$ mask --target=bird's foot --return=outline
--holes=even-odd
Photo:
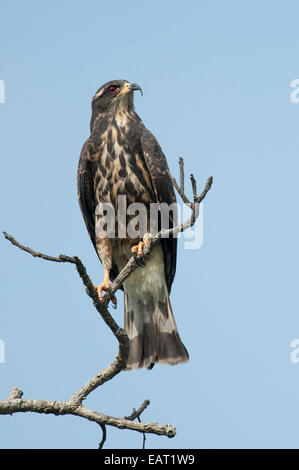
[[[98,294],[99,299],[102,303],[103,299],[103,291],[107,291],[109,290],[111,286],[111,282],[110,281],[106,282],[105,283],[105,279],[100,285],[94,287],[96,290]]]
[[[143,241],[141,241],[136,245],[134,245],[131,249],[132,252],[136,254],[137,254],[138,259],[139,258],[143,256],[143,251],[144,247],[150,243],[151,239],[151,235],[150,233],[146,233],[143,238]]]
[[[116,305],[116,298],[112,293],[110,289],[111,288],[111,284],[110,279],[109,272],[110,271],[106,270],[104,272],[104,278],[102,283],[98,286],[94,286],[94,287],[96,290],[100,301],[102,302],[103,300],[103,291],[107,292],[108,291],[110,293],[113,304]]]

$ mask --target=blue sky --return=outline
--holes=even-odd
[[[95,283],[102,279],[102,270],[85,228],[77,202],[76,173],[81,146],[89,134],[90,102],[95,91],[106,81],[120,77],[141,84],[145,96],[135,95],[136,111],[161,144],[172,172],[178,174],[178,156],[184,156],[186,174],[193,172],[200,184],[213,174],[215,184],[204,203],[204,245],[198,250],[185,250],[179,242],[177,273],[171,299],[180,334],[191,355],[188,365],[173,367],[156,366],[152,371],[124,372],[96,391],[85,402],[89,408],[122,417],[148,398],[152,401],[142,420],[173,424],[178,429],[175,439],[147,436],[147,448],[223,448],[298,447],[298,406],[299,364],[291,363],[291,341],[299,337],[298,292],[298,195],[299,104],[292,103],[290,83],[299,76],[298,2],[177,1],[149,2],[59,1],[46,2],[13,0],[0,2],[0,78],[5,84],[5,103],[0,103],[1,209],[1,228],[35,249],[54,255],[62,253],[80,256]],[[21,387],[26,398],[67,400],[72,393],[111,361],[117,350],[116,341],[92,307],[73,266],[52,263],[33,258],[15,248],[1,238],[1,299],[0,338],[5,344],[6,361],[0,365],[0,398],[5,398],[14,386]],[[95,448],[101,438],[98,426],[78,418],[22,414],[0,417],[1,448]],[[106,448],[133,448],[142,446],[142,436],[136,433],[109,428]],[[123,315],[121,293],[118,310],[112,312],[121,324]]]

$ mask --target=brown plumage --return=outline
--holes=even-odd
[[[144,235],[141,229],[136,237],[131,238],[127,235],[122,239],[122,225],[127,225],[133,216],[126,216],[121,224],[118,218],[115,225],[115,238],[102,234],[98,228],[104,220],[104,214],[97,209],[103,204],[111,204],[118,216],[118,196],[125,196],[127,205],[134,203],[142,203],[146,209],[146,222],[149,222],[150,203],[165,203],[169,205],[176,201],[166,159],[156,139],[146,128],[134,110],[133,101],[133,91],[141,88],[124,80],[114,80],[103,85],[96,93],[92,101],[91,134],[82,149],[78,169],[78,191],[80,207],[92,242],[104,267],[104,280],[98,289],[100,300],[103,293],[132,256],[132,247],[139,243]],[[148,259],[144,268],[138,267],[123,284],[125,299],[125,329],[130,340],[129,356],[126,369],[145,367],[151,368],[155,362],[170,364],[182,363],[188,361],[188,354],[178,334],[170,303],[169,296],[176,269],[176,258],[177,242],[176,238],[165,238],[153,251]],[[170,228],[175,223],[171,212],[168,221]],[[161,229],[161,217],[157,229]]]

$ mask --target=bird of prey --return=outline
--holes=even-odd
[[[139,232],[134,238],[127,235],[120,237],[118,231],[113,238],[106,230],[104,235],[96,230],[98,224],[105,215],[96,209],[105,203],[110,204],[115,209],[116,219],[119,211],[119,196],[125,196],[127,205],[134,203],[141,203],[145,206],[147,222],[151,203],[172,205],[176,200],[166,159],[156,139],[146,128],[134,109],[133,98],[134,89],[142,91],[139,85],[125,80],[113,80],[100,87],[92,99],[92,113],[90,125],[90,136],[84,144],[81,152],[78,169],[78,194],[80,207],[92,242],[104,269],[104,280],[97,288],[99,299],[103,301],[103,292],[109,289],[110,285],[132,256],[132,251],[142,259],[144,245],[148,243],[152,234]],[[176,264],[177,238],[163,238],[149,256],[144,267],[140,266],[123,282],[124,298],[124,326],[129,339],[129,353],[125,369],[152,368],[156,362],[172,365],[187,362],[188,353],[179,336],[169,298],[171,287],[175,276]],[[170,212],[169,227],[173,226],[173,218]],[[125,214],[125,224],[131,218]],[[160,216],[158,229],[162,228]]]

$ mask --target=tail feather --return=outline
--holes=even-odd
[[[127,362],[127,369],[136,369],[144,367],[151,368],[157,362],[172,365],[187,362],[189,357],[188,353],[180,338],[178,333],[169,298],[168,291],[165,280],[162,285],[146,291],[132,289],[132,286],[125,286],[125,330],[129,338],[129,354]]]

